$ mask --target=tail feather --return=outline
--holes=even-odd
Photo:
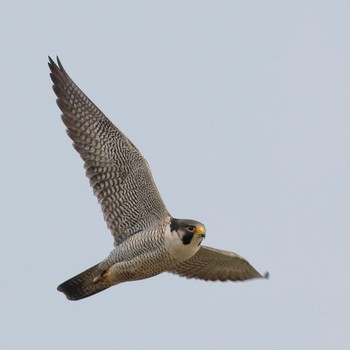
[[[97,277],[101,276],[101,270],[97,268],[99,264],[94,266],[77,275],[66,281],[57,287],[57,290],[64,293],[69,300],[79,300],[100,292],[110,287],[112,284],[103,283],[103,281]]]

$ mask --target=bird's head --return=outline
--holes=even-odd
[[[201,223],[197,221],[193,220],[185,219],[177,219],[173,218],[170,223],[169,230],[165,236],[165,242],[169,252],[172,256],[179,260],[185,260],[193,256],[198,250],[200,245],[204,238],[206,233],[205,226]]]

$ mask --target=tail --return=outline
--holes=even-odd
[[[112,286],[112,284],[105,283],[108,282],[102,278],[101,269],[98,268],[99,264],[98,264],[71,278],[57,287],[57,290],[64,293],[69,300],[79,300],[100,292]]]

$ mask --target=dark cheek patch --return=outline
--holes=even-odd
[[[190,244],[191,240],[192,241],[194,234],[193,232],[186,232],[182,239],[184,245],[186,245]]]

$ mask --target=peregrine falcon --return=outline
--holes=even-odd
[[[58,58],[56,63],[49,57],[50,75],[63,122],[67,128],[67,134],[72,139],[74,147],[81,157],[94,194],[101,206],[105,221],[114,238],[114,248],[107,258],[58,286],[58,290],[64,293],[69,300],[79,300],[100,292],[116,284],[148,278],[164,272],[169,272],[181,276],[208,281],[240,281],[255,278],[267,277],[267,273],[263,276],[252,267],[247,260],[232,252],[224,251],[201,245],[206,233],[205,226],[196,220],[178,219],[171,216],[162,200],[153,179],[149,165],[135,146],[96,106],[77,86],[66,72]]]

